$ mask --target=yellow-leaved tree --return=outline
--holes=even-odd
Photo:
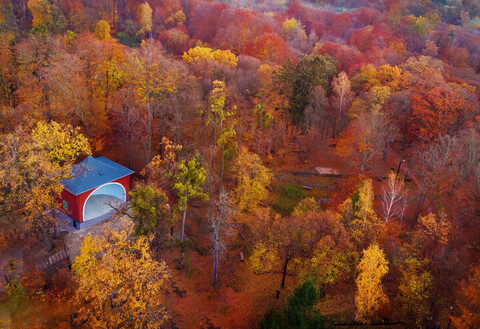
[[[391,92],[395,92],[403,89],[407,87],[408,85],[410,74],[409,72],[403,72],[401,68],[394,66],[393,67],[388,64],[382,65],[377,68],[371,64],[367,64],[361,68],[360,72],[355,76],[355,80],[366,90],[368,90],[373,87],[386,86]]]
[[[66,162],[72,162],[79,156],[83,154],[88,155],[91,153],[89,143],[86,137],[81,133],[79,128],[74,128],[71,126],[53,121],[49,123],[45,123],[39,122],[36,127],[32,131],[32,142],[34,143],[33,147],[40,152],[41,152],[44,157],[55,165],[61,167],[66,171],[71,168],[65,168],[60,165]]]
[[[143,143],[145,154],[145,164],[149,163],[151,159],[152,140],[154,129],[154,118],[156,113],[161,118],[160,112],[165,106],[164,102],[169,96],[177,91],[177,85],[180,79],[178,66],[164,55],[164,51],[160,43],[152,40],[142,41],[141,47],[132,52],[129,61],[129,68],[126,73],[126,78],[128,82],[135,91],[135,101],[138,107],[138,113],[143,113],[142,118],[145,122],[145,130],[141,134],[144,138]]]
[[[250,263],[255,274],[258,274],[268,272],[277,265],[280,261],[277,248],[279,247],[275,242],[271,241],[265,241],[263,242],[259,242],[254,245],[252,252],[249,258]]]
[[[415,323],[417,328],[425,328],[426,322],[430,315],[430,299],[432,292],[432,284],[433,278],[431,274],[425,269],[425,265],[415,257],[409,256],[400,264],[400,269],[403,275],[400,282],[399,288],[401,305],[405,313],[405,317],[408,319],[408,323]]]
[[[236,67],[237,65],[238,59],[235,54],[228,50],[214,50],[208,47],[196,46],[196,47],[189,49],[182,57],[186,63],[207,61],[209,60],[216,61],[228,65],[232,67]]]
[[[234,126],[236,124],[236,120],[232,118],[233,113],[226,110],[226,87],[224,81],[214,80],[211,96],[209,100],[210,104],[210,110],[206,124],[207,126],[211,125],[214,130],[214,149],[212,163],[214,166],[217,145],[221,146],[222,156],[220,181],[223,181],[225,162],[225,158],[227,157],[227,153],[235,153],[238,144],[233,140],[232,140],[236,133]],[[227,143],[228,152],[224,149]],[[235,105],[233,109],[237,109]],[[219,136],[217,140],[217,132]]]
[[[177,206],[182,213],[182,220],[181,235],[180,237],[182,244],[185,240],[185,236],[184,232],[186,215],[188,203],[191,199],[198,197],[205,201],[208,201],[209,197],[203,190],[203,186],[206,178],[206,171],[203,167],[197,156],[188,161],[183,160],[179,165],[178,170],[174,176],[174,183],[173,187],[176,191],[179,199]]]
[[[377,241],[383,232],[385,225],[383,221],[378,217],[373,208],[374,193],[371,179],[366,179],[358,188],[355,194],[351,199],[347,199],[340,207],[345,220],[350,224],[351,234],[354,241],[360,246],[364,246],[371,242]]]
[[[152,30],[152,25],[153,27],[152,20],[152,9],[148,2],[146,2],[139,5],[137,11],[137,17],[139,24],[140,28],[137,34],[141,34],[139,35],[150,33]]]
[[[293,211],[294,214],[298,216],[302,216],[306,214],[304,213],[311,212],[319,212],[321,211],[321,207],[313,197],[309,197],[302,199],[295,207]]]
[[[111,40],[112,38],[110,34],[111,29],[110,26],[108,22],[104,20],[99,20],[95,26],[94,35],[98,40]]]
[[[428,237],[433,240],[436,244],[445,245],[449,240],[451,230],[451,226],[446,214],[444,211],[440,211],[438,216],[431,213],[427,215],[423,216],[419,218],[419,222],[421,225],[421,231]]]
[[[367,249],[363,251],[363,256],[357,268],[359,272],[356,280],[357,290],[355,298],[355,303],[357,308],[357,312],[355,317],[355,321],[368,322],[369,318],[377,311],[380,305],[388,302],[388,298],[384,292],[381,280],[388,273],[388,262],[385,258],[383,250],[376,244],[372,244]]]
[[[81,134],[79,128],[74,128],[70,126],[52,121],[48,123],[39,122],[30,133],[21,127],[17,128],[15,132],[0,136],[0,179],[2,207],[2,212],[18,210],[24,213],[30,227],[41,232],[44,238],[48,248],[50,244],[46,229],[55,222],[52,211],[58,207],[57,199],[63,189],[62,180],[70,177],[73,162],[82,154],[87,155],[91,153],[87,138]]]
[[[152,182],[156,185],[163,189],[165,189],[172,178],[172,173],[176,171],[178,167],[179,163],[177,159],[177,154],[183,147],[182,145],[174,144],[172,141],[165,137],[162,137],[162,140],[160,144],[161,150],[161,154],[154,157],[152,159],[145,168],[141,171],[141,175],[145,177],[148,181]]]
[[[132,221],[124,221],[121,231],[108,226],[103,234],[95,237],[87,236],[82,244],[80,256],[76,257],[73,268],[78,281],[78,288],[73,299],[77,311],[73,318],[75,323],[88,328],[160,328],[164,326],[169,317],[163,292],[170,275],[164,261],[157,262],[152,256],[150,248],[149,238],[141,236],[135,239]]]
[[[262,164],[259,156],[250,152],[244,147],[242,147],[236,159],[232,168],[236,178],[237,186],[234,191],[237,204],[237,210],[240,212],[247,209],[255,208],[261,200],[265,199],[268,192],[266,187],[270,184],[272,177],[272,172]]]
[[[307,40],[307,36],[305,31],[305,27],[301,24],[301,22],[296,20],[295,18],[291,18],[286,20],[282,23],[283,33],[286,39],[289,43],[291,42],[295,44],[300,44],[300,45]]]

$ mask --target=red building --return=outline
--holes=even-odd
[[[61,200],[64,211],[71,217],[73,226],[80,229],[98,222],[110,216],[114,207],[127,201],[130,184],[130,175],[135,172],[123,166],[104,157],[96,157],[89,156],[80,163],[73,166],[72,174],[72,178],[62,181],[64,188],[61,195]]]

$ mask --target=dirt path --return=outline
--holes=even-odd
[[[68,252],[70,263],[74,262],[76,256],[80,255],[80,249],[83,243],[84,238],[89,235],[95,236],[98,235],[102,235],[107,225],[110,227],[114,227],[120,230],[127,219],[118,218],[117,216],[112,216],[100,222],[87,227],[80,230],[75,230],[69,233],[64,239],[66,248]]]

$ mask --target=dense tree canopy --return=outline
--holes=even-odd
[[[233,1],[179,0],[0,0],[0,276],[0,327],[70,327],[72,312],[75,325],[102,327],[255,328],[325,328],[331,321],[353,326],[359,321],[382,325],[389,322],[405,328],[478,328],[479,296],[480,130],[480,7],[476,1],[284,0]],[[72,166],[88,155],[106,157],[134,170],[126,204],[114,208],[129,224],[123,227],[115,216],[106,220],[114,223],[106,229],[103,222],[74,233],[62,211],[63,180],[72,177]],[[70,262],[56,259],[67,252],[74,271],[66,269]],[[61,299],[61,306],[53,312],[39,311],[39,306],[51,309]],[[73,258],[83,242],[80,256]]]

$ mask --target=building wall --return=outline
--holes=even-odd
[[[86,225],[80,225],[83,221],[83,207],[87,198],[96,188],[85,192],[77,196],[73,195],[72,193],[65,189],[62,191],[60,200],[61,206],[65,213],[77,221],[75,228],[82,228]],[[111,182],[121,183],[125,189],[126,193],[126,199],[128,202],[129,198],[128,194],[130,187],[130,175],[118,179]],[[67,202],[68,206],[68,210],[63,209],[63,201]],[[89,224],[90,225],[106,218],[99,218],[99,220],[95,220]]]
[[[59,200],[61,204],[62,205],[60,205],[65,213],[76,220],[79,221],[80,217],[79,216],[77,199],[75,195],[74,195],[70,192],[64,189],[61,194],[61,200]],[[65,210],[63,206],[63,201],[66,201],[68,205],[68,210]]]

